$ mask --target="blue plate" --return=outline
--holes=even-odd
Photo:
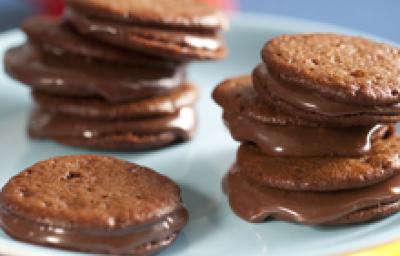
[[[182,187],[183,197],[190,212],[190,221],[175,244],[160,254],[164,256],[234,255],[331,255],[355,250],[399,238],[400,230],[400,214],[375,223],[337,228],[327,228],[304,226],[278,221],[271,221],[261,224],[250,224],[238,218],[231,212],[220,186],[221,179],[234,160],[237,146],[223,125],[220,109],[213,103],[210,97],[211,92],[217,83],[228,77],[249,73],[260,60],[259,53],[265,41],[274,36],[283,33],[322,31],[334,31],[355,34],[359,33],[332,26],[306,21],[281,17],[244,15],[234,17],[231,31],[226,34],[231,54],[229,58],[221,62],[194,64],[190,69],[190,78],[202,87],[202,97],[198,105],[200,116],[200,124],[197,136],[192,142],[146,153],[94,152],[101,154],[107,154],[148,166],[172,178]],[[28,89],[7,77],[4,73],[0,73],[0,164],[1,168],[0,183],[1,187],[10,178],[21,170],[40,160],[59,155],[86,153],[94,153],[83,149],[67,147],[47,141],[29,141],[25,134],[26,122],[31,102]],[[37,246],[15,241],[0,231],[0,254],[11,255],[79,255],[74,253]],[[24,37],[20,31],[11,31],[0,36],[0,57],[6,49],[24,41]]]

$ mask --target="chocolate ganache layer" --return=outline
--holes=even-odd
[[[56,56],[42,52],[30,44],[25,45],[10,49],[5,56],[5,68],[7,73],[11,76],[35,89],[53,94],[65,96],[83,96],[88,97],[99,96],[111,102],[120,102],[141,99],[158,95],[166,94],[179,86],[184,82],[186,75],[183,65],[175,68],[144,68],[120,65],[117,64],[93,62],[71,57],[67,58]]]
[[[30,121],[29,132],[32,137],[79,137],[87,139],[95,139],[95,138],[114,134],[129,133],[133,133],[137,135],[147,135],[158,134],[166,132],[172,132],[182,139],[188,139],[193,135],[196,124],[196,117],[195,110],[191,107],[184,107],[174,114],[168,115],[145,118],[141,118],[109,121],[93,120],[56,113],[53,113],[37,108],[33,111]]]
[[[288,220],[305,224],[326,224],[333,223],[342,219],[351,214],[374,207],[379,207],[384,205],[398,202],[400,199],[400,176],[398,175],[385,181],[369,187],[358,189],[335,192],[322,193],[320,192],[300,192],[271,188],[267,186],[262,186],[256,183],[251,183],[240,173],[240,169],[235,165],[226,178],[228,179],[226,183],[228,192],[230,206],[237,215],[250,222],[261,222],[271,217],[281,219]]]
[[[389,136],[395,133],[395,127],[380,124],[367,126],[358,126],[342,128],[318,127],[308,127],[285,125],[264,124],[258,121],[237,113],[225,112],[224,119],[233,137],[240,142],[253,142],[267,155],[281,157],[300,157],[323,156],[353,156],[355,157],[363,155],[370,151],[372,142],[376,139]]]
[[[115,255],[143,255],[138,252],[152,253],[167,246],[175,240],[177,234],[187,222],[188,214],[184,208],[179,208],[174,212],[161,218],[153,223],[140,226],[127,227],[115,229],[91,229],[48,224],[30,220],[13,214],[3,206],[0,210],[1,225],[5,232],[11,236],[24,241],[65,249],[77,250],[85,252],[98,252],[109,253]]]

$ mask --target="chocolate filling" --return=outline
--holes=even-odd
[[[373,105],[369,106],[365,105],[360,105],[344,102],[338,102],[332,99],[327,98],[313,90],[303,88],[300,86],[288,83],[279,78],[274,77],[270,72],[265,64],[261,64],[255,69],[253,77],[255,88],[261,95],[266,95],[278,100],[285,102],[297,108],[327,116],[334,117],[348,115],[370,114],[377,115],[400,115],[400,103],[380,106]]]
[[[183,139],[187,139],[191,137],[195,128],[196,122],[196,117],[194,109],[190,107],[184,107],[177,113],[172,115],[119,121],[110,121],[92,120],[55,113],[51,113],[38,108],[33,111],[30,121],[29,132],[32,137],[79,137],[87,139],[93,139],[104,136],[117,134],[131,132],[137,135],[149,135],[158,134],[166,132],[172,132]]]
[[[1,225],[7,234],[17,239],[33,243],[66,249],[77,250],[85,252],[91,252],[106,253],[122,255],[127,255],[144,246],[146,251],[151,251],[157,249],[165,243],[165,246],[172,242],[174,237],[182,228],[186,224],[188,217],[187,212],[183,207],[153,223],[140,226],[104,229],[82,229],[78,227],[68,227],[45,224],[27,219],[16,215],[2,206],[0,210]]]
[[[236,214],[247,221],[254,222],[261,222],[271,217],[293,221],[306,224],[323,224],[332,222],[356,211],[373,207],[379,207],[380,204],[392,203],[400,200],[400,174],[394,177],[375,185],[359,189],[324,193],[318,192],[298,192],[272,188],[249,182],[240,172],[238,167],[234,166],[227,177],[229,201],[231,207]]]
[[[176,69],[158,68],[144,68],[105,63],[90,62],[80,58],[54,56],[50,54],[44,54],[28,43],[23,46],[11,49],[6,53],[5,60],[6,72],[16,79],[37,89],[56,94],[80,96],[101,96],[111,102],[118,102],[145,98],[165,94],[179,86],[184,80],[186,75],[183,67],[176,67]]]
[[[346,128],[336,128],[308,127],[281,125],[263,124],[242,115],[234,113],[224,112],[224,119],[231,132],[232,136],[237,140],[243,142],[253,142],[267,155],[281,157],[300,157],[323,156],[342,156],[355,157],[360,156],[369,152],[374,139],[390,135],[391,131],[387,125],[358,126]]]

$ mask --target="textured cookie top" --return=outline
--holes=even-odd
[[[169,26],[186,27],[200,29],[210,29],[215,30],[223,28],[227,26],[227,20],[221,12],[198,0],[126,0],[122,1],[108,0],[67,0],[67,5],[82,12],[98,17],[109,18],[120,21],[146,24],[164,26]]]
[[[253,87],[251,76],[243,76],[231,78],[224,81],[215,88],[213,95],[214,100],[223,108],[225,112],[233,112],[238,113],[257,121],[268,124],[289,125],[312,126],[320,126],[316,123],[310,122],[297,117],[297,116],[288,114],[274,107],[274,106],[264,99],[259,98]]]
[[[176,210],[180,207],[180,191],[176,184],[169,179],[147,168],[113,158],[93,155],[78,155],[53,158],[36,164],[14,177],[6,184],[1,193],[1,204],[13,214],[34,221],[65,226],[99,228],[111,228],[145,224],[155,221]]]
[[[268,42],[261,53],[271,72],[296,85],[310,88],[343,101],[367,105],[380,105],[400,102],[400,49],[359,37],[331,34],[316,34],[281,35]]]
[[[360,158],[334,157],[291,158],[275,157],[269,157],[262,153],[256,146],[249,144],[245,144],[240,147],[237,157],[237,163],[244,175],[255,182],[263,184],[270,187],[274,187],[291,190],[322,191],[328,191],[364,187],[381,181],[399,173],[400,169],[399,153],[400,151],[400,137],[394,137],[376,141],[369,153]]]

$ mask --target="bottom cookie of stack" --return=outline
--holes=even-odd
[[[197,89],[194,85],[185,84],[170,94],[139,101],[112,104],[100,99],[89,99],[53,96],[34,91],[33,96],[36,106],[32,112],[29,124],[29,135],[33,138],[48,138],[67,145],[88,147],[100,149],[117,150],[140,150],[161,147],[172,143],[191,139],[194,134],[196,126],[196,113],[193,106],[197,98]]]
[[[308,164],[314,166],[316,172],[312,171],[303,172],[298,168],[291,167],[301,166],[301,159],[297,158],[288,159],[264,157],[268,159],[268,164],[259,158],[261,153],[257,147],[251,144],[242,144],[239,150],[237,163],[231,168],[224,182],[230,205],[234,212],[242,218],[250,222],[261,222],[273,218],[305,224],[318,225],[336,225],[361,223],[382,218],[400,211],[400,180],[397,151],[400,146],[400,137],[391,137],[375,145],[369,156],[357,159],[333,158],[328,163],[326,159],[318,158],[307,159]],[[351,187],[349,180],[355,178],[359,172],[362,180],[363,168],[370,168],[369,172],[383,173],[388,172],[393,173],[390,177],[373,185],[367,184],[361,187],[355,181],[356,187]],[[314,184],[312,175],[319,171],[333,177],[325,177],[326,180],[332,179],[322,190],[317,178]],[[334,176],[333,174],[340,174],[340,170],[333,170],[347,161],[347,173],[353,173],[354,177]],[[293,172],[282,175],[276,173],[275,167],[286,163]],[[344,183],[348,188],[340,190],[332,190],[328,187],[335,182],[337,187],[344,187]],[[263,168],[264,172],[254,172],[249,166]],[[282,177],[286,177],[286,181],[292,189],[288,190],[283,187],[290,187],[285,185]],[[304,191],[305,183],[308,189]],[[246,162],[242,157],[247,157]],[[274,184],[274,178],[278,181]]]

